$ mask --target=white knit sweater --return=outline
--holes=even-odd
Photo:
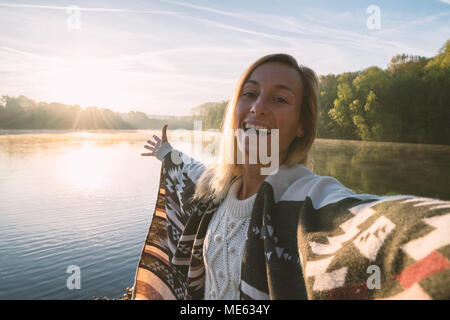
[[[252,208],[257,194],[243,200],[239,200],[237,196],[243,180],[237,179],[230,188],[226,198],[219,207],[210,221],[203,246],[205,266],[205,300],[212,300],[216,299],[227,300],[239,300],[239,284],[241,276],[241,264]]]

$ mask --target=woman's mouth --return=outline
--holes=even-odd
[[[259,135],[260,133],[268,135],[272,134],[271,133],[271,129],[265,126],[261,125],[257,125],[248,123],[244,123],[243,127],[245,134],[250,135]]]

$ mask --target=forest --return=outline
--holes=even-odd
[[[450,40],[448,40],[435,57],[428,58],[403,54],[394,56],[385,70],[375,67],[371,67],[359,72],[320,76],[320,105],[318,119],[318,136],[326,138],[357,139],[371,141],[384,141],[438,144],[450,144],[450,128],[448,124],[450,117]]]
[[[404,54],[398,54],[392,58],[386,69],[373,66],[361,71],[336,74],[320,75],[318,126],[318,137],[322,138],[422,143],[450,145],[450,128],[448,124],[450,117],[450,38],[434,57],[429,58]],[[156,116],[137,111],[131,111],[127,113],[117,113],[105,108],[72,106],[56,103],[37,102],[24,96],[12,97],[4,94],[0,100],[0,129],[74,129],[78,130],[99,129],[160,129],[164,123],[168,123],[170,129],[193,129],[194,120],[202,120],[203,129],[220,129],[227,102],[208,102],[192,108],[190,116]]]
[[[0,129],[34,129],[89,130],[106,129],[121,130],[126,129],[130,130],[137,129],[159,129],[167,122],[171,129],[193,129],[194,125],[195,116],[161,116],[157,115],[151,116],[143,112],[137,111],[131,111],[127,113],[114,112],[106,108],[99,108],[94,106],[83,108],[77,105],[72,106],[54,102],[53,103],[37,102],[22,95],[17,97],[4,96],[0,99]]]

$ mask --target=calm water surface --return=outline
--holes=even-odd
[[[152,158],[140,156],[146,140],[159,131],[102,131],[80,132],[50,131],[30,131],[12,132],[2,131],[0,135],[0,299],[91,299],[95,296],[121,297],[126,287],[132,286],[139,255],[149,226],[154,206],[161,162]],[[312,151],[311,164],[317,174],[334,176],[346,186],[358,192],[381,194],[411,194],[450,200],[450,147],[440,146],[331,140],[318,139]],[[81,290],[68,290],[66,280],[71,275],[65,272],[70,265],[79,266],[81,271]],[[191,147],[187,142],[170,140],[176,147],[189,153]]]

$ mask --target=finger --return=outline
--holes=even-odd
[[[156,149],[150,146],[146,145],[143,147],[149,150],[153,151]]]
[[[163,142],[167,142],[168,141],[167,137],[167,133],[166,133],[168,125],[169,124],[165,124],[162,129],[162,140]]]
[[[147,143],[153,146],[157,145],[156,144],[156,143],[150,140],[148,140]]]
[[[162,140],[158,137],[159,136],[154,135],[153,134],[154,139],[158,142]]]
[[[141,156],[154,156],[154,155],[153,151],[152,153],[141,153]]]

